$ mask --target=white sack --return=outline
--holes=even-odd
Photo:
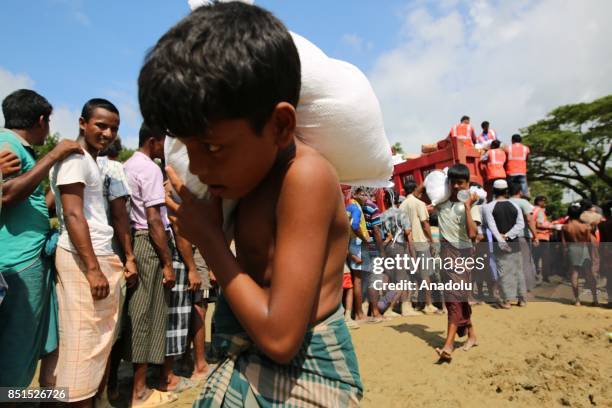
[[[449,199],[451,194],[447,176],[444,171],[434,170],[427,175],[424,181],[424,184],[427,195],[433,205],[437,205],[446,201]]]
[[[320,152],[335,168],[342,184],[385,187],[393,171],[391,148],[385,133],[379,102],[367,78],[358,68],[346,62],[327,57],[319,48],[300,35],[291,33],[299,54],[301,63],[302,81],[301,91],[297,111],[297,134],[300,139]]]

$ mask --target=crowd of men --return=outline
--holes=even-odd
[[[40,386],[69,388],[71,399],[86,407],[95,398],[104,398],[106,384],[109,398],[117,398],[117,370],[121,359],[133,363],[132,405],[160,404],[176,400],[176,393],[192,387],[205,378],[209,368],[205,356],[205,319],[214,277],[196,247],[174,231],[167,214],[166,197],[171,193],[157,159],[163,159],[165,133],[142,124],[138,150],[123,165],[116,160],[122,147],[117,137],[120,124],[120,113],[110,101],[98,98],[87,101],[82,109],[76,141],[64,140],[38,161],[34,149],[47,138],[52,105],[42,96],[25,88],[9,95],[1,102],[6,125],[0,132],[0,170],[4,176],[0,214],[0,350],[10,350],[0,361],[0,385],[24,387],[30,385],[40,358]],[[525,161],[529,152],[516,134],[510,147],[502,151],[494,131],[483,122],[483,133],[473,140],[468,119],[452,129],[450,136],[488,145],[482,159],[487,162],[490,201],[478,194],[467,167],[458,163],[447,170],[451,194],[448,201],[428,206],[423,186],[410,181],[404,187],[406,197],[386,192],[383,213],[365,188],[344,189],[351,232],[343,281],[345,321],[354,329],[362,322],[376,323],[398,315],[448,314],[448,334],[444,345],[436,350],[441,360],[450,362],[455,336],[467,335],[466,350],[477,344],[471,305],[488,300],[502,309],[526,305],[528,292],[552,275],[551,236],[558,233],[567,250],[570,277],[576,304],[580,304],[578,278],[582,272],[597,303],[597,278],[611,268],[600,262],[596,242],[610,242],[612,230],[609,201],[600,209],[586,200],[571,205],[562,224],[547,221],[545,196],[536,197],[533,206],[528,200]],[[417,272],[394,267],[377,276],[386,282],[474,282],[475,290],[438,291],[429,289],[379,290],[373,284],[377,277],[372,273],[375,258],[401,256],[424,260]],[[486,268],[465,273],[430,266],[426,259],[472,257],[485,253],[491,256]],[[190,379],[174,374],[174,358],[190,355],[193,346],[194,366]],[[160,383],[153,390],[146,384],[149,365],[161,366]],[[59,231],[50,228],[49,216],[58,218]],[[48,175],[50,188],[46,192],[42,183]]]
[[[122,145],[117,137],[120,124],[119,111],[110,101],[98,98],[89,100],[82,108],[76,141],[64,140],[38,161],[33,147],[43,145],[48,133],[52,106],[44,97],[31,90],[22,89],[11,94],[1,103],[6,125],[0,132],[0,169],[4,175],[0,228],[0,262],[2,297],[0,307],[0,348],[3,352],[0,367],[0,385],[23,387],[30,385],[40,357],[40,386],[69,389],[69,400],[88,406],[94,397],[103,398],[106,382],[109,398],[117,398],[117,370],[121,359],[132,363],[134,368],[132,404],[159,404],[176,399],[176,393],[202,382],[208,370],[204,352],[205,336],[204,325],[212,276],[198,251],[186,240],[174,232],[168,218],[165,202],[168,189],[161,169],[155,160],[163,158],[165,134],[143,125],[140,130],[138,150],[123,164],[116,161]],[[175,375],[173,369],[174,358],[191,354],[190,343],[193,343],[194,368],[190,378]],[[146,385],[147,367],[153,364],[161,366],[160,384],[152,390]],[[56,215],[60,231],[50,228],[49,217]],[[50,190],[45,192],[41,183],[48,174]]]
[[[612,237],[611,200],[600,208],[586,199],[569,205],[566,216],[551,222],[546,213],[546,197],[538,196],[530,203],[526,180],[526,161],[529,151],[518,134],[512,137],[513,144],[504,153],[494,132],[485,121],[482,134],[476,138],[487,166],[486,190],[471,180],[469,168],[462,164],[451,165],[447,174],[451,194],[449,199],[434,206],[429,203],[424,186],[410,181],[403,186],[406,196],[402,196],[391,190],[385,192],[384,213],[363,188],[345,189],[346,208],[351,224],[351,237],[344,280],[346,319],[350,328],[358,328],[361,322],[374,323],[398,316],[412,316],[422,314],[448,314],[448,335],[444,346],[437,350],[441,360],[450,362],[455,334],[469,336],[464,348],[469,349],[477,342],[471,318],[471,305],[488,303],[500,309],[511,309],[512,305],[523,307],[527,305],[528,293],[557,273],[571,282],[574,304],[581,305],[578,280],[581,275],[591,293],[594,305],[599,305],[597,286],[599,279],[607,276],[608,308],[612,303],[611,267],[599,259],[611,255],[609,242]],[[416,258],[474,258],[486,259],[481,268],[474,268],[463,274],[425,262],[409,273],[401,268],[385,268],[383,275],[375,273],[375,258],[395,258],[398,254]],[[430,282],[472,282],[472,288],[464,291],[446,290],[438,292],[431,290]],[[377,280],[397,283],[413,280],[416,290],[402,289],[376,290],[372,283]],[[468,117],[464,117],[462,123],[452,128],[449,137],[465,137],[466,143],[473,143]]]

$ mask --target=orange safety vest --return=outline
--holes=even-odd
[[[475,133],[471,125],[467,124],[460,123],[453,126],[449,133],[450,138],[455,138],[463,141],[466,146],[472,147],[473,145],[472,138],[475,138]]]
[[[507,152],[507,160],[506,171],[508,175],[526,175],[527,171],[527,157],[530,151],[528,147],[520,143],[513,143],[510,147],[506,148]]]
[[[496,149],[492,149],[488,151],[488,156],[486,170],[488,180],[500,179],[501,178],[506,178],[506,173],[504,169],[504,164],[506,161],[506,154],[502,149],[498,148]]]
[[[477,138],[477,142],[482,144],[488,141],[492,141],[497,139],[495,130],[490,128],[487,134],[481,133]]]
[[[540,240],[545,240],[549,241],[551,236],[551,232],[550,230],[542,229],[537,226],[537,219],[540,212],[542,212],[544,217],[544,224],[548,223],[548,221],[546,213],[544,208],[537,206],[535,206],[533,211],[532,213],[534,218],[536,222],[536,237]]]

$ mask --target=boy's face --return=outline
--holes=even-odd
[[[190,162],[189,170],[205,184],[209,185],[209,190],[213,195],[228,199],[238,199],[245,196],[259,185],[267,175],[276,161],[279,152],[294,143],[295,117],[295,108],[286,102],[280,102],[275,109],[259,135],[254,131],[246,119],[227,119],[211,121],[207,134],[180,139],[187,147]]]
[[[368,199],[368,197],[365,191],[359,191],[361,192],[357,192],[354,197],[361,206],[365,205]]]
[[[456,197],[457,192],[461,190],[464,190],[469,188],[469,182],[468,180],[460,179],[450,179],[451,193],[453,197]]]
[[[115,113],[102,108],[96,108],[87,122],[84,118],[79,118],[79,126],[87,144],[96,150],[99,151],[103,150],[115,140],[117,136],[119,125],[119,116]]]

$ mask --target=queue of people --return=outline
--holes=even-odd
[[[4,146],[0,168],[4,176],[0,231],[0,267],[3,291],[0,307],[0,348],[5,351],[0,363],[0,385],[26,388],[31,382],[40,358],[40,386],[69,389],[66,401],[89,407],[94,399],[119,398],[117,374],[119,363],[122,359],[133,364],[134,374],[131,404],[135,406],[167,403],[177,399],[176,394],[203,382],[209,369],[205,357],[205,316],[213,276],[192,244],[174,231],[167,214],[164,175],[156,160],[163,158],[165,133],[142,124],[138,149],[125,164],[118,163],[120,115],[116,106],[106,99],[96,98],[87,101],[75,126],[79,133],[75,141],[64,140],[38,161],[33,147],[43,144],[48,134],[52,106],[44,97],[31,90],[21,89],[7,96],[2,104],[6,127],[0,131],[0,145]],[[191,355],[191,343],[195,352],[191,378],[176,375],[173,370],[175,358]],[[146,380],[148,365],[160,365],[160,384],[150,389]],[[57,216],[60,230],[49,228],[51,215]],[[41,183],[48,174],[50,190],[45,192]]]

